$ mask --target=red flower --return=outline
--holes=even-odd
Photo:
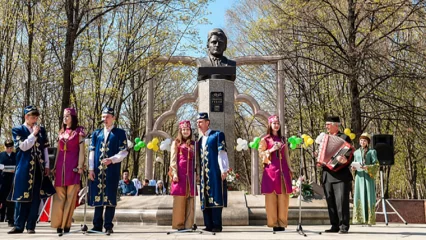
[[[233,171],[232,168],[229,168],[229,171]]]
[[[238,180],[240,176],[237,172],[236,177]]]

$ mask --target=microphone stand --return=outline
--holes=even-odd
[[[86,224],[87,218],[87,212],[88,196],[90,192],[89,189],[90,180],[89,175],[88,177],[89,171],[84,169],[83,174],[82,181],[83,183],[85,179],[86,184],[86,188],[85,199],[83,214],[84,218],[83,224],[81,224],[81,229],[73,232],[80,232],[80,231],[84,234],[94,233],[107,235],[108,234],[101,231],[99,231],[89,230]],[[89,166],[90,148],[91,143],[89,143],[87,147],[87,158],[88,164]],[[87,135],[86,139],[90,140],[90,142],[91,142],[93,131],[92,133]],[[103,121],[99,121],[101,122],[98,122],[98,126],[103,123]]]
[[[196,181],[196,177],[197,173],[196,168],[196,164],[198,156],[198,137],[199,137],[198,133],[194,131],[194,135],[195,139],[194,144],[194,159],[192,164],[193,168],[192,170],[193,172],[193,180],[192,178],[193,183],[194,199],[193,216],[193,220],[194,224],[193,224],[192,228],[189,229],[179,230],[171,232],[167,232],[167,235],[177,233],[200,233],[198,234],[208,233],[212,235],[216,235],[215,234],[214,232],[205,231],[201,229],[198,229],[198,227],[196,223],[196,192],[197,194],[196,187],[197,189]],[[204,194],[202,193],[200,192],[200,194]]]

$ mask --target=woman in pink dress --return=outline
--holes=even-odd
[[[83,127],[78,126],[78,120],[76,110],[72,108],[66,108],[64,111],[62,128],[59,133],[58,140],[57,155],[56,157],[54,177],[55,175],[55,185],[56,193],[53,198],[53,204],[51,218],[51,225],[53,228],[57,228],[57,233],[61,234],[69,232],[72,222],[72,218],[75,207],[80,186],[80,175],[83,174],[83,167],[85,154],[84,151],[84,137],[85,135]]]
[[[171,162],[170,167],[172,179],[171,191],[170,194],[174,196],[173,203],[172,228],[180,230],[192,228],[194,221],[194,187],[193,183],[194,171],[193,167],[194,155],[194,141],[192,141],[192,132],[190,122],[186,120],[179,123],[179,130],[177,138],[173,142],[171,148]]]
[[[292,175],[292,170],[288,152],[288,147],[281,134],[280,122],[279,121],[278,116],[274,115],[268,118],[268,127],[267,134],[261,141],[259,147],[259,153],[263,162],[264,168],[261,187],[261,193],[265,195],[265,205],[267,216],[267,226],[273,228],[273,231],[284,231],[288,224],[288,219],[289,197],[292,190],[292,185],[291,181]]]

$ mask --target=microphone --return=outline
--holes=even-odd
[[[196,142],[198,140],[199,134],[196,130],[197,129],[192,129],[193,133],[194,131],[194,135]]]

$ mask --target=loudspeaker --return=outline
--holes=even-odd
[[[377,153],[377,155],[380,165],[393,165],[394,163],[394,148],[393,135],[379,134],[381,135],[373,135],[372,144]]]

